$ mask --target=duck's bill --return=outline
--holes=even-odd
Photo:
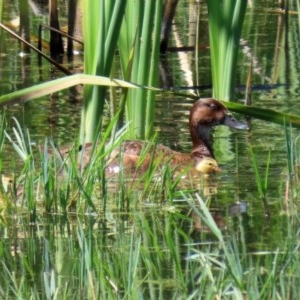
[[[248,130],[250,128],[247,125],[247,124],[240,122],[233,117],[233,116],[229,114],[225,117],[224,121],[223,125],[224,125],[228,126],[232,128],[244,130]]]
[[[220,167],[216,166],[214,169],[214,172],[222,172],[222,169]]]

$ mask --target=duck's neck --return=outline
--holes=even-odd
[[[201,156],[210,157],[214,158],[211,135],[212,127],[210,126],[205,126],[201,125],[203,126],[198,126],[198,128],[195,127],[191,128],[191,136],[193,144],[193,148],[192,153],[194,153],[198,155],[200,154]]]

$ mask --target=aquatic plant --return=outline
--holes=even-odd
[[[123,17],[125,12],[126,1],[104,1],[91,0],[84,2],[83,15],[84,54],[84,73],[93,75],[110,76],[118,39]],[[85,85],[84,90],[84,103],[82,108],[81,129],[81,142],[90,142],[94,140],[97,131],[101,125],[101,118],[106,97],[107,88],[105,86],[99,87],[100,86]]]
[[[229,100],[234,98],[235,77],[236,73],[237,61],[239,50],[239,43],[242,30],[243,21],[246,13],[247,1],[240,0],[226,1],[219,2],[221,1],[208,0],[207,3],[208,7],[209,25],[209,37],[210,41],[212,73],[213,93],[213,97],[220,100]]]
[[[140,85],[147,86],[158,87],[159,50],[161,26],[162,12],[162,1],[128,1],[122,25],[118,44],[120,55],[123,77],[126,80]],[[126,120],[130,123],[129,130],[131,138],[150,138],[153,133],[154,116],[155,106],[155,92],[144,89],[133,90],[129,89],[125,96],[126,108]]]

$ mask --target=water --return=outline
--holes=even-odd
[[[179,294],[182,287],[176,284],[181,281],[176,277],[178,263],[172,255],[181,257],[179,264],[183,266],[193,241],[197,243],[214,243],[215,239],[205,225],[196,216],[185,213],[189,210],[180,194],[174,199],[166,199],[167,205],[150,200],[142,192],[130,191],[129,196],[132,203],[130,212],[124,211],[116,204],[109,205],[105,215],[75,215],[69,214],[68,218],[53,215],[45,216],[41,213],[33,227],[27,213],[13,214],[15,219],[5,217],[1,227],[2,236],[1,249],[9,259],[5,260],[2,253],[2,261],[29,266],[23,276],[37,281],[42,286],[54,279],[62,294],[63,286],[69,282],[80,287],[77,291],[71,290],[75,298],[88,294],[88,285],[76,278],[85,278],[80,271],[80,261],[82,270],[89,270],[89,259],[81,257],[84,247],[88,248],[90,257],[94,257],[93,276],[107,276],[112,280],[108,285],[125,284],[130,273],[127,268],[134,259],[134,253],[142,253],[142,258],[138,268],[137,295],[144,293],[145,298],[156,298]],[[202,183],[201,193],[208,202],[216,222],[224,231],[226,227],[229,233],[244,240],[248,252],[275,250],[287,234],[287,215],[291,213],[286,198],[288,175],[285,129],[281,126],[250,118],[251,131],[233,131],[218,127],[215,134],[215,154],[223,172],[212,177],[210,181]],[[237,81],[237,101],[244,99],[244,87],[251,61],[253,68],[252,105],[298,115],[300,111],[300,97],[299,88],[300,68],[298,43],[299,29],[296,15],[289,15],[289,30],[285,31],[283,14],[272,11],[274,5],[272,1],[257,1],[248,11],[243,34]],[[79,129],[81,104],[79,92],[64,91],[59,94],[22,104],[7,107],[8,133],[14,124],[11,118],[15,117],[23,127],[28,128],[32,140],[43,143],[45,137],[53,137],[58,144],[73,142]],[[42,68],[38,67],[37,56],[32,52],[23,56],[18,43],[2,31],[0,82],[0,95],[63,75],[43,61]],[[169,69],[170,81],[164,83],[167,87],[187,88],[203,97],[211,96],[210,66],[205,6],[202,2],[200,11],[203,16],[200,26],[202,32],[199,58],[196,62],[192,52],[185,53],[170,52],[163,67]],[[156,127],[160,134],[159,140],[172,148],[176,143],[186,152],[191,147],[188,129],[188,111],[192,101],[163,96],[157,100]],[[175,20],[176,37],[171,42],[170,46],[175,46],[180,38],[183,45],[194,45],[193,36],[186,34],[188,22],[192,22],[193,12],[179,13]],[[264,204],[259,194],[252,161],[249,152],[250,146],[254,151],[259,171],[263,182],[270,154],[267,193],[268,208]],[[12,167],[11,163],[18,157],[6,139],[4,149],[5,165],[11,172],[20,173],[20,163]],[[4,13],[4,22],[13,19],[18,9],[13,3],[6,3]],[[115,262],[117,270],[101,270],[102,260]],[[189,1],[180,1],[178,11],[189,9]],[[33,27],[45,19],[44,14],[34,18]],[[74,68],[79,67],[82,56],[78,54]],[[293,140],[299,135],[299,130],[292,130]],[[178,248],[174,248],[170,240],[175,241]],[[73,264],[79,269],[71,271]],[[25,263],[24,252],[29,259]],[[161,283],[155,281],[161,277]],[[245,116],[238,116],[242,121]]]

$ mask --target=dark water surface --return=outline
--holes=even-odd
[[[217,220],[222,228],[227,227],[231,229],[230,234],[244,235],[248,251],[263,251],[276,249],[279,242],[286,236],[286,187],[288,175],[285,127],[254,119],[250,119],[251,130],[248,132],[217,128],[215,135],[215,155],[223,172],[212,177],[207,189],[199,191],[208,202]],[[75,217],[40,217],[39,225],[33,229],[28,216],[18,215],[16,225],[12,219],[1,225],[1,234],[4,238],[3,249],[9,249],[13,252],[24,251],[34,260],[43,255],[43,266],[40,260],[36,262],[36,272],[45,272],[50,276],[53,271],[51,263],[58,267],[54,270],[62,277],[73,264],[80,252],[77,239],[82,230],[88,235],[90,225],[96,237],[98,247],[102,248],[105,243],[118,255],[106,254],[108,260],[126,256],[122,248],[121,237],[128,240],[132,237],[143,236],[145,228],[155,230],[157,242],[164,250],[163,237],[167,229],[179,229],[173,224],[179,222],[176,215],[163,211],[153,203],[153,209],[145,198],[138,209],[122,215],[114,207],[105,214],[84,219],[84,224],[78,225]],[[248,70],[251,62],[253,69],[252,105],[298,115],[300,111],[300,68],[299,31],[297,16],[289,15],[288,30],[284,25],[284,15],[273,11],[275,4],[271,1],[256,1],[253,5],[249,6],[242,37],[238,71],[236,101],[242,102]],[[22,104],[16,104],[8,107],[6,112],[8,119],[8,133],[14,124],[11,118],[15,117],[24,128],[28,128],[32,140],[42,143],[46,137],[51,137],[60,145],[75,141],[80,122],[81,98],[80,90],[67,91]],[[168,52],[160,68],[169,74],[169,80],[162,82],[162,86],[192,91],[203,97],[212,96],[206,13],[205,4],[199,6],[202,17],[200,24],[200,48],[198,62],[194,57],[194,52]],[[0,96],[40,82],[64,76],[43,60],[42,67],[38,66],[38,59],[35,53],[23,53],[18,42],[2,31],[0,37]],[[188,129],[188,115],[192,100],[157,97],[156,127],[159,132],[159,140],[172,148],[176,143],[186,152],[191,147]],[[192,31],[187,25],[196,22],[196,9],[187,1],[180,1],[174,27],[175,33],[169,46],[192,46],[196,43]],[[270,162],[267,191],[268,210],[264,205],[259,194],[252,161],[249,151],[250,146],[254,151],[261,176],[264,180],[269,154]],[[20,165],[13,163],[18,157],[6,139],[3,153],[5,169],[18,174]],[[18,7],[13,1],[4,4],[3,22],[11,22],[18,14]],[[163,293],[166,297],[174,292],[174,276],[161,274],[165,280]],[[45,22],[46,16],[41,13],[31,18],[32,35],[37,35],[37,24]],[[74,62],[70,63],[64,57],[65,65],[80,71],[82,54],[76,54]],[[196,230],[196,241],[199,241],[203,227],[194,223]],[[174,266],[166,260],[162,264],[170,273]],[[291,130],[292,138],[294,140],[299,136],[299,130]],[[61,255],[68,253],[71,248],[75,251],[64,260]],[[184,254],[186,241],[178,242]],[[144,255],[155,255],[155,249],[149,249],[149,253]],[[172,204],[181,203],[179,196]],[[245,121],[245,116],[237,116],[238,119]],[[35,275],[41,283],[45,282],[39,276]],[[183,225],[180,230],[191,230]],[[63,16],[61,22],[64,26],[66,22]],[[147,281],[141,285],[149,288]],[[174,232],[174,239],[179,238]]]

